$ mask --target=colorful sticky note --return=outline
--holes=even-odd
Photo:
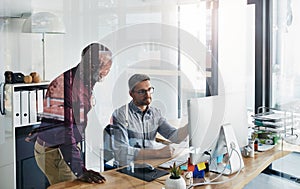
[[[180,169],[186,171],[188,169],[187,166],[188,165],[182,165],[181,164]]]
[[[197,166],[198,170],[202,170],[206,169],[206,166],[204,162],[200,163],[198,163]]]

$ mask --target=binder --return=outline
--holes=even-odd
[[[34,123],[37,122],[37,109],[36,96],[36,92],[34,89],[33,91],[29,91],[29,121],[30,123]]]
[[[43,104],[44,94],[44,90],[42,89],[38,90],[37,91],[37,113],[43,113]]]
[[[21,102],[20,91],[14,91],[13,94],[13,123],[14,123],[13,125],[17,126],[21,124],[21,108],[20,106]]]
[[[21,91],[21,123],[22,125],[30,123],[29,122],[29,98],[28,91]]]

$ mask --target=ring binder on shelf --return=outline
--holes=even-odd
[[[28,101],[29,97],[28,95],[28,91],[24,91],[26,90],[22,91],[21,92],[21,123],[22,125],[30,123],[29,122],[29,105]]]
[[[31,90],[33,91],[29,91],[29,122],[32,123],[38,122],[37,121],[37,99],[36,90]]]
[[[37,113],[42,113],[43,111],[43,103],[44,95],[44,91],[43,89],[39,89],[38,91],[37,89]]]
[[[16,91],[12,93],[13,95],[13,102],[12,100],[13,106],[13,122],[15,126],[20,125],[21,123],[21,105],[20,107],[21,101],[21,95],[20,91]]]

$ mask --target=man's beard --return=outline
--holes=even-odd
[[[150,98],[146,98],[142,100],[139,101],[138,104],[143,106],[146,105],[147,106],[151,103],[152,99],[151,96]],[[148,101],[148,99],[149,99],[149,100]]]
[[[98,82],[103,82],[104,78],[101,74],[99,75],[100,68],[95,72],[94,72],[92,77],[95,83]]]
[[[99,75],[95,76],[95,82],[103,82],[104,81],[104,77],[100,76],[102,75]]]

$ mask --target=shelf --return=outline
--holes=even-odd
[[[44,96],[50,82],[43,82],[39,83],[33,83],[27,84],[23,83],[11,84],[5,84],[5,107],[6,117],[10,117],[12,124],[14,128],[21,127],[29,125],[35,125],[40,123],[38,114],[43,111],[43,102]]]

